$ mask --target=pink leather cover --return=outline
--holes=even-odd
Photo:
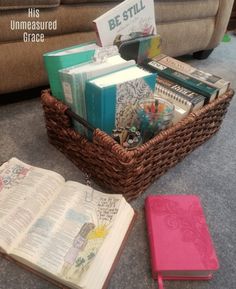
[[[199,279],[199,277],[189,278],[187,273],[185,277],[171,278],[166,271],[193,271],[212,271],[217,270],[219,266],[217,258],[200,201],[198,197],[194,195],[154,195],[146,197],[145,206],[146,220],[150,247],[152,268],[153,278],[157,279],[157,273],[163,272],[163,279]],[[208,279],[212,276],[208,276],[201,279]]]

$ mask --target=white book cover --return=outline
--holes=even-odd
[[[154,6],[154,0],[126,0],[121,3],[97,18],[93,21],[96,27],[96,31],[99,39],[99,44],[102,46],[114,45],[119,42],[125,40],[132,39],[137,37],[151,35],[156,33],[155,11]]]

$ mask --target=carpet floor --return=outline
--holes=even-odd
[[[146,192],[130,204],[137,210],[139,216],[111,280],[108,288],[118,289],[129,288],[142,289],[146,288],[151,289],[157,288],[156,282],[152,280],[149,251],[143,207],[145,198],[151,194],[195,194],[201,197],[203,207],[219,259],[220,268],[211,281],[165,281],[165,288],[172,289],[232,289],[236,287],[236,198],[236,100],[234,97],[220,130],[216,135],[198,148],[149,187]],[[40,101],[40,97],[0,106],[0,164],[12,157],[16,157],[23,161],[32,165],[56,171],[64,176],[66,180],[72,180],[85,183],[82,172],[78,169],[61,153],[54,147],[48,143]],[[220,44],[206,60],[195,60],[188,56],[182,57],[183,60],[201,69],[220,76],[230,81],[232,88],[236,90],[236,36],[232,35],[230,42]],[[10,262],[0,258],[0,289],[52,289],[57,287],[41,279]]]

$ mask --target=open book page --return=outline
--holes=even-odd
[[[22,162],[15,158],[14,157],[0,167],[0,245],[1,251],[9,253],[10,249],[15,245],[34,221],[39,213],[49,204],[54,197],[56,193],[64,183],[63,177],[54,172],[30,166]]]
[[[106,285],[107,277],[111,269],[115,264],[117,255],[121,247],[127,233],[134,218],[134,211],[132,207],[123,198],[120,203],[119,210],[113,224],[110,228],[109,233],[103,243],[89,269],[83,276],[80,282],[81,288],[87,288],[91,289],[104,288],[104,283]],[[73,288],[73,284],[69,286]]]
[[[110,231],[115,221],[123,199],[122,195],[108,195],[94,190],[87,186],[74,182],[68,181],[51,204],[35,222],[28,231],[25,236],[12,253],[16,259],[27,260],[26,264],[29,264],[50,276],[54,276],[55,279],[62,280],[66,284],[69,282],[77,284],[77,288],[82,277],[89,267]]]

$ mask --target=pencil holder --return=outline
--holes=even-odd
[[[138,104],[136,108],[136,117],[135,124],[140,131],[142,136],[143,142],[145,142],[150,139],[161,131],[165,129],[171,125],[172,117],[173,119],[174,106],[173,104],[164,99],[156,97],[157,98],[149,98],[141,100]]]

